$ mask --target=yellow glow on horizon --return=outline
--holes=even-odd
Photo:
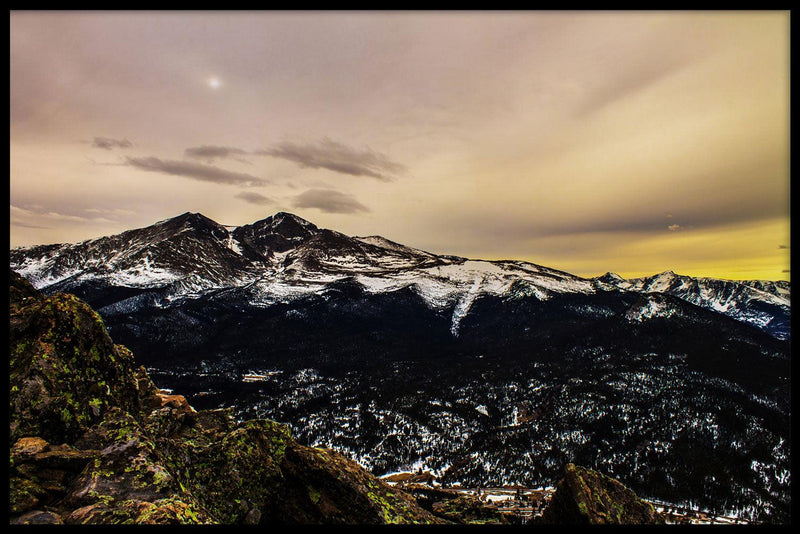
[[[648,276],[670,270],[682,275],[737,280],[790,280],[790,251],[788,247],[790,242],[790,222],[788,217],[755,222],[702,229],[692,229],[630,238],[623,243],[594,258],[585,258],[578,262],[550,259],[549,265],[580,276],[591,277],[612,271],[625,278],[634,278]],[[600,241],[612,236],[599,236]],[[658,270],[653,270],[653,265],[659,265]],[[535,262],[542,263],[541,257]]]

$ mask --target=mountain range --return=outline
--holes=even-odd
[[[186,213],[141,229],[74,244],[46,245],[11,250],[11,267],[45,292],[61,290],[90,294],[96,286],[125,288],[138,297],[143,291],[151,294],[150,306],[169,306],[174,301],[224,289],[246,288],[249,303],[255,305],[289,301],[313,293],[320,293],[332,283],[351,279],[370,293],[385,293],[411,287],[432,309],[452,308],[450,329],[454,336],[474,300],[481,295],[510,297],[524,295],[546,300],[554,295],[573,294],[589,295],[611,290],[666,294],[750,324],[782,340],[790,336],[790,282],[781,281],[737,281],[681,276],[669,271],[649,277],[626,280],[613,273],[586,279],[531,263],[519,261],[480,261],[456,256],[438,255],[398,244],[380,236],[354,237],[321,228],[295,215],[281,212],[252,224],[235,227],[221,225],[198,213]],[[105,304],[123,308],[130,303],[137,309],[148,304],[139,297],[135,304],[122,298]]]
[[[760,521],[784,522],[791,516],[790,283],[685,277],[671,272],[627,281],[612,273],[589,279],[524,261],[487,261],[425,252],[378,236],[356,237],[321,228],[295,215],[281,212],[247,226],[224,226],[198,213],[187,213],[144,228],[74,244],[44,245],[10,250],[11,267],[47,294],[69,291],[99,311],[114,341],[130,347],[160,387],[178,389],[199,409],[231,408],[238,418],[267,417],[286,424],[303,445],[331,447],[348,455],[379,476],[402,470],[428,469],[443,483],[475,486],[518,484],[534,487],[553,479],[570,461],[614,475],[642,496],[714,509]]]

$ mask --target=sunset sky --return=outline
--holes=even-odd
[[[10,12],[10,246],[79,241],[144,226],[191,210],[227,225],[248,224],[279,211],[290,211],[321,226],[353,235],[377,235],[430,252],[486,259],[521,259],[588,277],[612,271],[631,278],[671,270],[681,274],[737,279],[790,279],[789,12]]]

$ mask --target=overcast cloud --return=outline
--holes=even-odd
[[[304,168],[324,168],[338,173],[375,178],[382,181],[392,181],[395,175],[406,171],[406,167],[389,159],[386,155],[369,149],[357,150],[326,138],[315,144],[303,144],[284,142],[273,148],[258,151],[257,153],[293,161]]]
[[[333,213],[348,214],[371,211],[367,207],[357,201],[353,195],[346,194],[335,190],[325,189],[312,189],[304,192],[294,198],[293,206],[301,208],[315,208],[326,213]]]
[[[186,148],[184,154],[186,157],[208,161],[210,162],[216,159],[232,158],[236,156],[247,154],[247,151],[238,148],[218,146],[202,145],[204,146]]]
[[[244,186],[261,186],[266,185],[268,181],[249,174],[230,171],[214,166],[178,160],[164,160],[154,157],[129,157],[125,159],[128,165],[141,170],[166,174],[222,184],[228,184]]]
[[[292,211],[318,225],[353,235],[379,235],[423,250],[491,259],[517,258],[586,276],[612,271],[638,276],[672,269],[682,274],[744,278],[787,278],[790,231],[790,11],[508,11],[394,12],[372,11],[19,11],[10,12],[10,201],[16,206],[47,205],[47,211],[12,214],[11,245],[77,241],[144,226],[187,211],[198,212],[227,224],[247,224],[264,217],[265,210]],[[130,213],[96,212],[110,222],[87,219],[97,210],[129,209]]]
[[[110,150],[114,148],[128,148],[132,146],[132,144],[129,140],[125,139],[119,140],[110,138],[102,137],[95,137],[92,143],[93,147],[106,149]]]

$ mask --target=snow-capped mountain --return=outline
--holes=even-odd
[[[197,298],[205,291],[242,288],[248,304],[263,307],[322,292],[332,283],[352,279],[369,293],[383,293],[409,288],[421,296],[430,307],[436,309],[453,306],[451,330],[457,336],[458,326],[477,295],[532,295],[543,300],[556,293],[593,293],[595,289],[591,281],[527,262],[470,260],[462,257],[438,255],[398,244],[380,236],[352,237],[317,226],[292,214],[281,212],[263,220],[240,227],[225,227],[200,214],[188,213],[155,224],[149,227],[80,243],[19,248],[11,251],[11,267],[45,292],[57,290],[81,293],[97,286],[142,290],[158,290],[161,299],[152,303],[161,306],[187,298]],[[137,306],[147,305],[139,298]]]
[[[660,293],[672,295],[696,305],[731,317],[757,327],[781,339],[788,339],[790,335],[790,283],[785,281],[763,281],[759,280],[735,281],[707,278],[697,278],[679,275],[671,271],[667,271],[648,277],[626,280],[613,273],[608,273],[594,279],[597,288],[610,289],[618,289],[648,293]]]
[[[240,242],[224,227],[201,214],[187,213],[159,222],[145,228],[127,231],[117,235],[90,240],[74,244],[47,245],[13,249],[11,253],[11,268],[27,278],[38,288],[46,290],[56,284],[61,288],[77,287],[86,282],[100,281],[110,286],[137,288],[164,287],[173,284],[184,285],[191,280],[201,281],[207,285],[234,285],[244,283],[254,278],[268,259],[245,243]]]
[[[228,228],[198,213],[186,213],[141,229],[74,244],[46,245],[11,250],[11,268],[29,279],[39,289],[46,291],[63,290],[90,294],[98,287],[123,289],[119,296],[130,296],[130,290],[159,290],[160,298],[151,302],[159,307],[187,298],[196,298],[205,292],[244,287],[248,304],[262,307],[325,291],[331,283],[352,279],[368,293],[386,293],[409,287],[433,309],[452,308],[450,331],[457,336],[460,324],[478,295],[510,297],[531,296],[543,301],[555,295],[621,291],[668,294],[760,328],[781,339],[790,337],[790,287],[788,282],[754,281],[733,281],[683,276],[668,272],[645,278],[626,280],[612,273],[590,280],[524,261],[484,261],[430,253],[399,244],[380,236],[354,237],[319,227],[293,214],[281,212],[249,225]],[[117,308],[146,305],[146,300],[124,303],[120,299]]]

